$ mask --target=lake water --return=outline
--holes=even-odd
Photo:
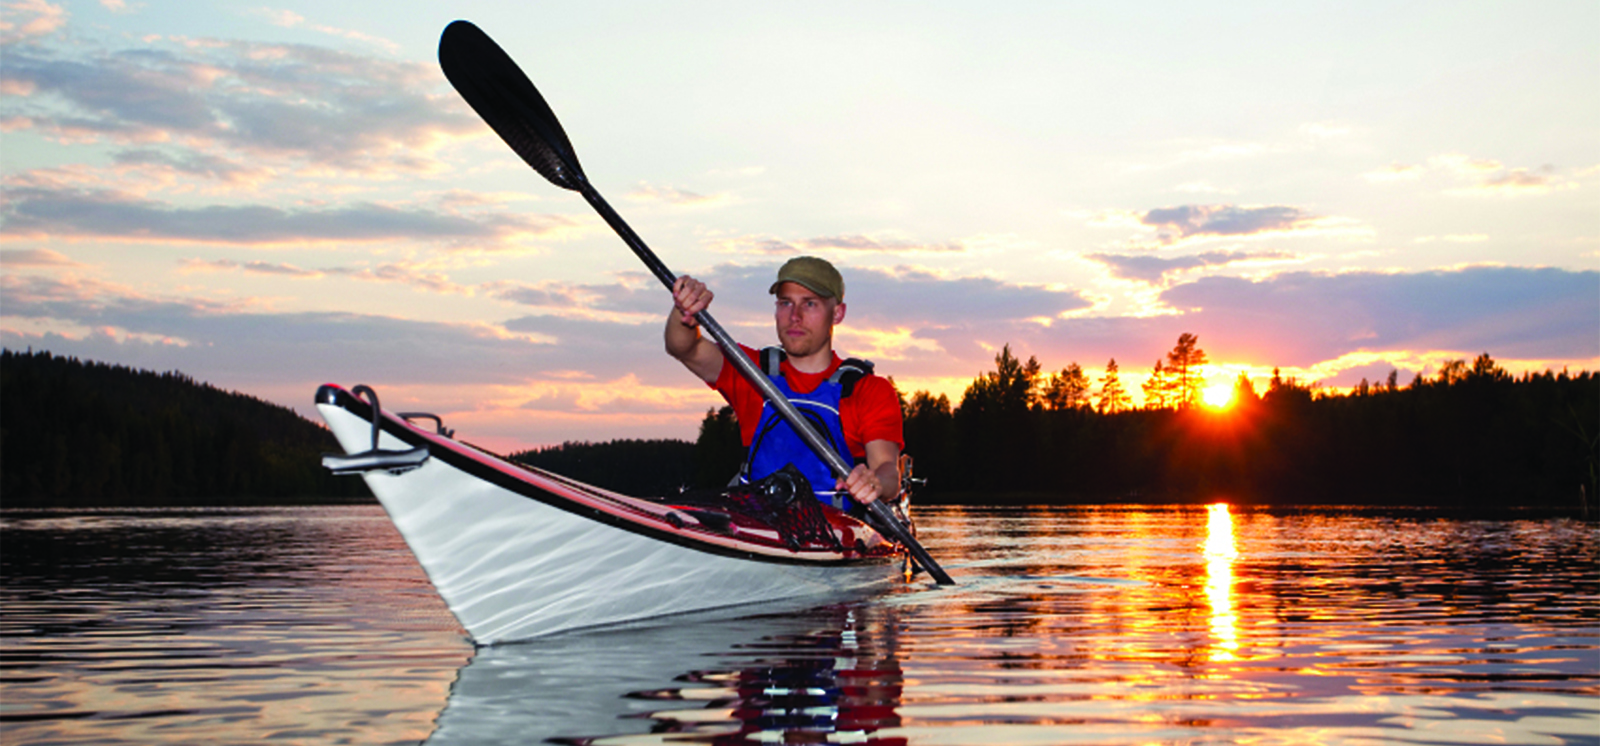
[[[1600,744],[1600,529],[1572,520],[1478,521],[1389,512],[1122,506],[1016,510],[925,508],[918,513],[921,538],[960,584],[940,589],[921,581],[856,598],[734,613],[473,650],[380,509],[363,507],[0,513],[0,743],[162,743],[871,743],[875,744],[1434,743]]]

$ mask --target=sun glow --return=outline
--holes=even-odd
[[[1232,405],[1235,391],[1233,384],[1224,382],[1210,385],[1202,391],[1202,400],[1207,407],[1220,410],[1226,409]]]

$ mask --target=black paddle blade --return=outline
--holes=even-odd
[[[578,191],[585,178],[573,149],[554,113],[529,79],[497,44],[473,23],[458,19],[448,25],[441,37],[438,56],[444,74],[458,92],[491,128],[522,158],[549,181],[562,188]]]

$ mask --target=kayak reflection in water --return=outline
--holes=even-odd
[[[797,257],[784,263],[769,291],[775,298],[774,322],[780,345],[759,351],[740,345],[742,350],[834,447],[846,464],[856,464],[846,479],[835,479],[827,466],[763,398],[759,390],[743,378],[714,342],[701,336],[696,314],[707,309],[715,295],[703,283],[685,274],[673,284],[674,307],[667,320],[664,336],[666,351],[723,396],[735,412],[747,458],[738,481],[755,482],[792,463],[808,479],[818,499],[851,512],[882,497],[895,498],[901,485],[898,460],[905,443],[898,396],[889,380],[874,374],[871,362],[840,358],[833,349],[833,327],[846,318],[845,283],[833,265],[817,257]]]
[[[781,602],[764,607],[760,614],[721,610],[678,617],[671,623],[569,634],[517,644],[480,647],[458,674],[427,746],[482,746],[489,744],[559,743],[571,746],[660,741],[642,738],[645,733],[672,734],[671,742],[733,744],[768,742],[905,744],[904,738],[889,736],[903,725],[898,711],[903,697],[903,676],[898,651],[899,621],[894,608],[871,602],[843,600],[818,606]]]

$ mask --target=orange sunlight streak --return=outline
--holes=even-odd
[[[1227,503],[1217,503],[1208,506],[1207,538],[1204,545],[1207,572],[1206,595],[1211,608],[1210,629],[1216,642],[1210,658],[1214,661],[1233,661],[1239,646],[1236,614],[1232,604],[1233,564],[1238,555],[1234,541],[1232,517]]]

